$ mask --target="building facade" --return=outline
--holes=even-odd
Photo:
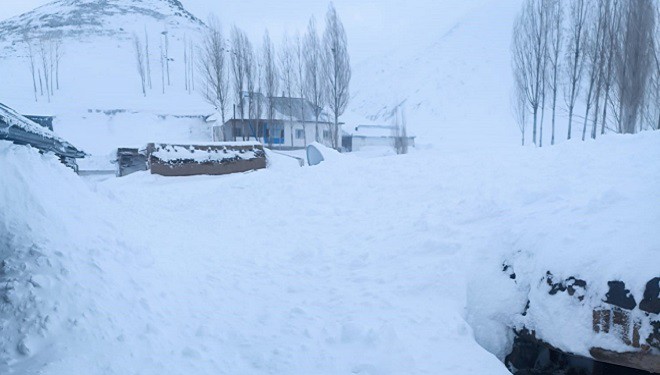
[[[268,99],[260,94],[253,94],[251,98],[254,110],[250,111],[247,103],[243,116],[238,113],[240,109],[228,120],[223,123],[217,115],[209,117],[208,121],[213,123],[213,141],[217,142],[236,141],[255,141],[263,143],[267,147],[278,149],[298,149],[306,147],[309,143],[318,142],[330,147],[338,148],[341,144],[341,129],[333,130],[334,125],[327,114],[305,99],[301,98],[274,97]],[[260,107],[261,111],[255,111],[254,107]],[[272,112],[269,110],[272,105]],[[251,112],[251,117],[247,114]],[[257,116],[256,112],[260,112]]]

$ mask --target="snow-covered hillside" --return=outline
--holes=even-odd
[[[2,67],[0,96],[5,103],[22,111],[58,115],[70,113],[82,114],[90,110],[151,110],[159,114],[206,113],[208,108],[196,93],[188,94],[185,89],[184,41],[198,40],[205,26],[200,20],[185,10],[178,0],[110,0],[101,2],[88,0],[59,0],[41,7],[33,11],[0,23],[0,63]],[[62,41],[60,64],[60,87],[49,102],[47,95],[41,95],[35,103],[26,38],[31,42],[36,58],[36,69],[42,71],[40,44],[42,40]],[[148,37],[152,87],[147,98],[142,97],[133,42],[135,37],[140,37],[143,47]],[[169,84],[165,73],[168,69],[161,66],[161,54],[166,42],[169,57]],[[165,80],[165,94],[163,94],[163,76]],[[176,109],[172,109],[172,103],[177,103]]]
[[[416,36],[417,41],[410,46],[393,46],[387,54],[356,65],[352,89],[355,93],[351,106],[352,110],[377,122],[389,123],[393,108],[402,104],[407,112],[409,126],[419,137],[422,143],[431,143],[441,146],[460,143],[472,147],[486,143],[501,143],[511,147],[519,142],[517,128],[513,120],[509,99],[512,80],[510,65],[510,43],[513,20],[521,5],[521,1],[473,0],[458,3],[453,1],[439,2],[438,6],[448,7],[447,18],[439,20],[422,19],[418,22],[429,22],[429,33]]]
[[[11,75],[0,73],[0,98],[23,111],[56,114],[80,115],[89,109],[129,109],[162,114],[170,111],[192,114],[208,113],[212,110],[197,93],[189,94],[184,91],[183,38],[197,38],[202,27],[199,20],[187,12],[177,0],[144,0],[138,1],[116,0],[100,3],[94,1],[66,0],[47,5],[25,15],[0,23],[0,40],[4,40],[4,47],[0,62],[5,72],[12,71]],[[389,46],[385,41],[378,41],[384,54],[354,61],[354,71],[351,89],[353,96],[344,119],[350,127],[364,122],[389,123],[392,109],[405,102],[411,131],[417,135],[420,145],[480,140],[514,146],[518,141],[517,128],[512,119],[509,102],[511,79],[509,56],[511,26],[521,1],[470,0],[466,1],[439,1],[433,4],[444,12],[429,12],[433,17],[417,19],[418,23],[425,24],[427,32],[408,36],[409,43]],[[38,103],[34,103],[31,78],[23,38],[27,27],[35,37],[46,32],[66,36],[62,64],[62,88],[49,103],[42,97]],[[153,88],[144,99],[141,94],[131,38],[134,32],[142,36],[146,29],[150,38]],[[169,32],[172,61],[170,67],[171,85],[166,85],[166,95],[162,93],[159,43],[165,30]],[[221,19],[227,26],[232,20]],[[302,30],[305,25],[291,25]]]

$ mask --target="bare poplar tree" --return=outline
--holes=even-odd
[[[650,75],[651,57],[651,51],[653,40],[653,33],[655,29],[655,12],[653,0],[624,1],[621,5],[621,10],[624,15],[624,19],[621,42],[619,48],[620,52],[616,60],[616,82],[618,90],[618,130],[622,133],[634,133],[638,131],[639,117],[646,98],[646,86]]]
[[[544,98],[545,76],[545,70],[547,58],[547,27],[546,12],[542,0],[526,0],[520,13],[516,19],[514,26],[513,53],[514,70],[517,70],[524,84],[525,94],[533,116],[533,143],[537,144],[538,115]]]
[[[568,30],[568,47],[566,53],[566,69],[567,83],[565,87],[565,100],[568,110],[568,126],[567,139],[571,140],[572,134],[572,125],[575,107],[580,92],[585,63],[585,45],[588,34],[587,25],[587,20],[589,12],[589,7],[588,0],[572,0],[570,3],[570,12]]]
[[[525,84],[524,70],[517,69],[514,65],[514,91],[511,100],[512,109],[521,134],[521,143],[523,147],[525,144],[525,134],[527,123],[527,115],[528,111],[527,104],[527,100]]]
[[[324,35],[324,50],[325,55],[323,67],[326,84],[326,97],[328,100],[328,106],[333,114],[334,120],[331,132],[332,138],[332,146],[339,149],[339,118],[345,110],[349,100],[349,88],[351,77],[351,69],[347,43],[347,37],[342,23],[338,16],[334,7],[331,2],[326,17],[326,27]]]
[[[294,56],[296,71],[296,79],[297,89],[299,97],[301,120],[303,124],[303,138],[304,146],[307,147],[306,117],[305,112],[306,99],[305,96],[305,60],[303,52],[303,43],[299,33],[296,33],[294,41]]]
[[[256,127],[255,131],[256,135],[256,140],[259,141],[260,139],[260,127],[259,127],[261,120],[265,103],[263,100],[263,92],[262,88],[263,82],[263,64],[261,60],[260,54],[255,51],[254,54],[254,67],[255,83],[257,86],[256,92],[254,95],[253,103],[254,107],[254,112],[253,116],[256,120]]]
[[[601,94],[607,92],[606,83],[608,72],[608,60],[609,54],[608,50],[611,45],[609,38],[614,37],[611,33],[611,0],[598,0],[597,15],[599,19],[597,23],[601,29],[600,32],[600,37],[597,42],[598,46],[597,55],[592,59],[592,63],[597,64],[597,74],[596,94],[594,102],[595,107],[594,110],[593,123],[591,131],[591,138],[595,139],[597,134],[598,122],[600,113],[599,110]],[[606,112],[605,110],[601,120],[603,129],[604,129],[606,118]],[[603,103],[603,107],[607,109],[607,98]]]
[[[24,43],[26,44],[28,51],[28,56],[29,64],[33,85],[33,90],[35,101],[36,102],[38,101],[38,97],[36,77],[36,73],[35,54],[29,37],[26,33],[24,36]]]
[[[167,85],[169,86],[171,85],[170,74],[170,69],[169,65],[170,61],[169,50],[169,33],[167,29],[166,30],[162,32],[163,37],[164,41],[163,48],[163,56],[165,68],[167,79]]]
[[[54,37],[51,35],[48,40],[48,62],[50,82],[49,84],[51,96],[54,96],[55,78],[55,58]]]
[[[283,87],[284,93],[287,99],[287,106],[289,117],[289,126],[291,130],[290,138],[292,148],[294,145],[294,139],[293,134],[294,130],[293,125],[293,102],[292,93],[294,89],[295,81],[294,51],[288,36],[285,34],[279,53],[279,64],[281,77],[280,77]]]
[[[257,126],[253,120],[259,120],[255,115],[255,95],[254,95],[257,76],[256,67],[255,55],[253,47],[250,41],[246,37],[244,47],[244,54],[243,54],[245,70],[245,77],[247,93],[247,101],[249,125],[249,131],[257,138]],[[250,136],[248,133],[248,140]]]
[[[538,138],[538,146],[543,147],[543,137],[544,133],[543,128],[545,118],[547,94],[549,81],[548,73],[549,57],[549,41],[550,26],[549,19],[550,13],[548,4],[545,0],[541,0],[543,8],[543,20],[545,21],[543,24],[543,28],[541,32],[541,41],[542,45],[543,61],[541,65],[541,85],[540,92],[541,98],[540,111],[540,115]]]
[[[150,58],[150,54],[149,37],[147,32],[146,25],[144,30],[145,38],[145,54],[146,68],[147,80],[149,88],[149,89],[153,89],[151,70]]]
[[[190,74],[189,65],[188,52],[189,52],[188,48],[187,35],[184,34],[184,40],[183,42],[184,46],[183,50],[184,68],[184,85],[186,92],[190,92],[191,88],[189,84],[190,83],[189,78],[189,72]]]
[[[600,87],[600,80],[602,68],[601,59],[603,44],[604,26],[600,8],[594,13],[592,12],[588,22],[589,28],[587,41],[585,45],[586,51],[587,87],[585,99],[585,112],[582,133],[582,140],[584,141],[586,137],[586,131],[591,107],[595,101],[596,107],[594,119],[597,122],[598,110],[597,106],[599,101]]]
[[[322,54],[321,47],[316,26],[315,19],[312,17],[309,22],[304,42],[305,60],[305,70],[304,89],[305,95],[314,106],[315,126],[315,141],[319,143],[319,119],[323,106],[324,84],[322,68]]]
[[[64,54],[63,43],[61,38],[57,37],[54,41],[54,54],[55,76],[55,80],[56,88],[59,92],[60,88],[60,63]]]
[[[551,108],[552,112],[551,137],[551,145],[555,145],[556,114],[557,96],[559,81],[559,77],[561,66],[560,54],[562,50],[563,34],[563,9],[560,0],[550,0],[547,5],[549,34],[549,47],[548,51],[549,65],[550,70],[549,85],[552,92],[552,101]]]
[[[394,114],[393,139],[394,147],[396,154],[407,154],[409,148],[407,132],[407,125],[405,113],[401,107],[397,107]]]
[[[165,79],[166,75],[166,54],[163,39],[162,37],[160,40],[160,59],[161,71],[161,75],[162,93],[165,94],[166,88],[165,89],[166,85]]]
[[[43,82],[42,77],[41,70],[42,69],[38,68],[38,75],[39,81],[40,95],[43,96]]]
[[[655,124],[655,129],[660,131],[660,6],[655,5],[656,24],[655,36],[653,46],[654,86],[652,93],[653,100],[650,101],[654,103],[655,115],[655,119],[651,119]]]
[[[605,25],[606,34],[605,38],[606,42],[604,45],[604,70],[602,76],[603,81],[602,86],[604,96],[603,103],[603,112],[601,118],[601,134],[604,134],[607,123],[608,109],[611,103],[610,98],[610,93],[613,81],[614,69],[614,62],[616,54],[616,50],[618,45],[619,32],[621,24],[621,17],[620,12],[617,12],[619,0],[602,0],[604,9],[606,26]]]
[[[277,67],[274,47],[267,30],[264,35],[262,49],[263,81],[262,85],[266,96],[266,111],[268,118],[269,135],[268,140],[269,146],[272,146],[273,142],[274,130],[273,123],[275,112],[273,99],[278,91],[278,71]]]
[[[221,115],[222,124],[226,123],[226,113],[229,103],[228,95],[229,93],[229,84],[228,69],[226,59],[227,48],[220,23],[214,18],[210,18],[207,24],[207,28],[202,45],[201,54],[199,58],[198,67],[201,77],[203,87],[202,94],[206,101],[217,109]]]
[[[236,103],[237,103],[241,120],[241,126],[243,126],[245,102],[245,99],[243,93],[245,86],[245,76],[246,72],[245,65],[245,49],[244,45],[247,38],[244,34],[238,27],[234,25],[231,31],[230,42],[231,46],[230,55],[232,74],[234,92]]]
[[[50,75],[51,71],[50,64],[51,66],[50,59],[49,42],[45,37],[40,40],[39,48],[40,54],[43,73],[43,77],[44,87],[47,95],[48,103],[51,99],[50,80]]]
[[[145,57],[144,55],[145,51],[143,48],[142,42],[136,34],[133,35],[134,43],[134,49],[137,67],[137,70],[139,75],[143,96],[147,97],[146,96],[146,74]]]

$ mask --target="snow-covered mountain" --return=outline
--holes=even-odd
[[[171,27],[182,27],[201,26],[202,22],[196,17],[185,9],[178,0],[59,0],[40,7],[32,11],[10,19],[0,22],[0,40],[14,43],[22,41],[25,37],[32,38],[37,38],[51,35],[81,37],[88,37],[94,35],[112,36],[121,38],[129,36],[131,31],[139,30],[141,25],[156,21]]]
[[[58,115],[73,110],[84,112],[91,109],[135,109],[161,112],[166,109],[172,112],[173,102],[184,112],[190,112],[189,107],[202,107],[203,103],[197,94],[185,95],[184,78],[185,70],[184,59],[185,41],[198,39],[205,26],[199,19],[187,11],[178,0],[61,0],[47,4],[32,11],[0,23],[0,63],[2,67],[0,97],[8,104],[24,111],[41,112]],[[47,95],[40,95],[35,103],[28,51],[28,40],[37,58],[37,70],[41,70],[40,45],[44,39],[61,41],[63,54],[60,63],[60,88],[49,102]],[[144,46],[149,39],[149,58],[152,86],[146,99],[142,97],[135,59],[134,40],[137,36]],[[161,50],[166,48],[165,43],[167,48],[169,79],[161,65]],[[163,81],[165,81],[165,95],[163,95]]]

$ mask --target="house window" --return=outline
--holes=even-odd
[[[270,144],[284,144],[284,130],[282,126],[277,124],[271,125],[265,124],[263,130],[264,142]]]
[[[323,133],[323,138],[326,139],[331,139],[331,132],[328,130],[324,130]]]
[[[296,129],[295,131],[295,135],[296,139],[303,139],[305,135],[305,133],[303,129]]]

